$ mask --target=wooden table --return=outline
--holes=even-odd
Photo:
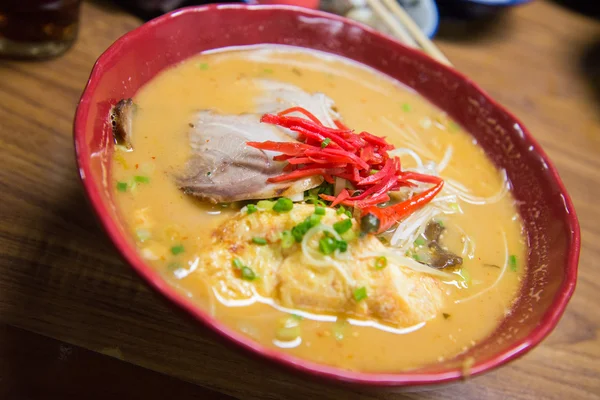
[[[600,32],[600,23],[543,0],[515,9],[490,28],[466,38],[440,39],[439,45],[459,69],[479,83],[524,121],[554,160],[575,203],[582,226],[583,242],[577,291],[556,331],[536,350],[508,366],[471,381],[433,392],[403,395],[365,393],[303,381],[250,359],[217,342],[191,319],[174,310],[146,286],[118,257],[97,225],[83,197],[74,165],[71,129],[74,110],[95,59],[119,36],[141,24],[139,20],[103,3],[84,3],[80,38],[74,48],[63,57],[42,63],[0,61],[0,398],[8,398],[160,398],[229,398],[220,392],[242,399],[329,399],[340,398],[373,399],[600,399],[600,206]]]

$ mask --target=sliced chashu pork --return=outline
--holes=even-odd
[[[215,203],[254,199],[261,199],[285,196],[289,197],[319,185],[323,181],[322,177],[311,177],[294,181],[271,184],[266,179],[283,174],[285,163],[274,161],[273,157],[276,153],[259,150],[245,145],[249,141],[295,141],[292,137],[277,127],[260,123],[260,116],[253,114],[230,116],[207,111],[202,111],[196,115],[189,137],[192,154],[186,165],[184,172],[176,177],[176,184],[186,193]]]
[[[174,166],[176,171],[174,178],[176,185],[184,192],[214,203],[277,197],[291,197],[322,183],[323,177],[309,177],[290,182],[285,182],[273,184],[267,183],[268,178],[282,174],[286,163],[272,160],[276,153],[259,150],[245,145],[249,141],[296,141],[294,132],[259,122],[263,113],[275,113],[294,106],[303,107],[319,118],[326,125],[334,127],[332,117],[337,117],[332,100],[320,93],[310,94],[293,85],[267,80],[258,80],[254,82],[263,89],[263,94],[256,99],[257,114],[231,115],[224,115],[211,111],[199,111],[190,122],[189,140],[191,155],[185,166]],[[112,115],[114,135],[117,141],[131,148],[131,113],[134,107],[130,98],[120,101],[113,109]]]

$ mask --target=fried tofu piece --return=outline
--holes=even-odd
[[[212,233],[212,242],[201,252],[198,273],[202,273],[221,298],[242,300],[251,297],[255,292],[261,296],[271,298],[283,307],[321,314],[343,315],[349,318],[372,320],[395,327],[406,327],[433,318],[443,306],[444,298],[440,283],[434,278],[398,265],[389,260],[386,268],[376,269],[374,253],[384,251],[385,247],[377,238],[371,235],[350,241],[347,252],[338,257],[325,259],[332,261],[326,265],[314,265],[302,250],[299,242],[284,250],[281,245],[281,232],[292,228],[302,222],[314,212],[315,206],[306,204],[296,204],[291,212],[259,211],[251,214],[241,213],[227,221]],[[232,262],[235,258],[253,271],[256,276],[255,280],[244,280]],[[320,222],[329,226],[348,217],[336,214],[334,209],[328,209]],[[269,242],[265,245],[253,243],[253,237],[265,238]],[[358,299],[356,295],[364,288],[366,298]],[[317,247],[317,239],[308,246]],[[357,224],[353,221],[353,230],[358,229]]]

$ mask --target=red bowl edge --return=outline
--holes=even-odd
[[[221,336],[228,339],[250,354],[292,370],[299,371],[315,377],[376,387],[437,385],[479,375],[524,355],[551,333],[561,317],[575,289],[581,240],[580,227],[573,204],[557,171],[537,141],[516,117],[493,99],[478,85],[461,73],[432,59],[438,67],[470,84],[489,102],[499,109],[521,127],[526,141],[531,144],[547,165],[549,174],[556,182],[564,199],[566,212],[569,216],[567,222],[571,232],[569,246],[570,250],[564,280],[552,305],[536,329],[526,338],[516,343],[509,349],[488,360],[473,365],[466,376],[462,370],[457,369],[435,373],[414,373],[410,371],[394,373],[370,373],[350,371],[315,363],[268,348],[231,329],[206,313],[167,284],[160,275],[144,262],[121,234],[103,202],[97,185],[87,176],[91,176],[89,159],[82,156],[89,153],[89,147],[85,140],[85,122],[88,118],[91,95],[97,87],[98,77],[104,73],[104,59],[116,56],[121,45],[144,34],[155,25],[162,24],[184,13],[208,12],[222,8],[252,9],[280,9],[298,12],[305,15],[337,20],[364,30],[374,35],[390,39],[417,58],[430,58],[419,51],[405,46],[386,35],[360,23],[331,14],[295,6],[282,5],[254,6],[236,4],[214,5],[194,6],[172,11],[146,23],[120,37],[96,61],[77,107],[74,122],[74,140],[76,161],[86,195],[103,227],[124,260],[156,290]]]

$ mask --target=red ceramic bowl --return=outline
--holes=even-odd
[[[464,372],[462,366],[467,357],[472,361],[470,376],[478,375],[526,353],[548,335],[558,322],[575,287],[580,243],[579,227],[573,206],[556,171],[541,148],[520,122],[466,77],[426,56],[364,26],[346,19],[316,11],[286,6],[213,5],[176,11],[149,22],[116,41],[97,61],[76,112],[74,134],[77,160],[82,181],[92,205],[106,231],[125,260],[155,289],[232,343],[277,364],[332,381],[342,381],[371,386],[402,386],[446,383],[461,378]],[[328,52],[350,58],[379,70],[417,91],[462,124],[477,140],[497,166],[506,169],[514,190],[529,241],[528,270],[520,297],[513,312],[489,338],[455,359],[406,372],[390,373],[352,372],[303,360],[280,351],[267,348],[232,330],[194,305],[164,282],[159,275],[139,257],[122,221],[118,217],[110,185],[110,162],[113,141],[108,118],[109,108],[121,98],[134,96],[137,90],[162,70],[202,51],[229,46],[250,45],[261,43],[294,45]]]

